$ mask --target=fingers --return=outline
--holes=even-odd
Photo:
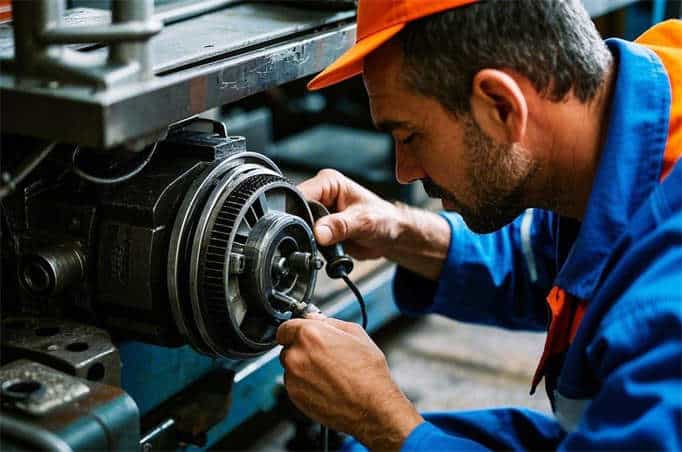
[[[283,323],[278,327],[276,335],[276,339],[277,343],[286,347],[294,343],[297,336],[305,320],[301,319],[293,319],[287,321]]]
[[[354,336],[359,334],[366,335],[362,327],[356,323],[348,322],[333,318],[329,317],[325,321],[327,324],[332,326]]]
[[[376,226],[366,212],[364,206],[358,204],[338,213],[328,215],[319,219],[315,226],[315,233],[316,239],[320,245],[325,246],[333,244],[342,241],[359,237],[367,238],[371,237],[376,229]]]
[[[285,347],[292,346],[302,342],[311,343],[319,343],[323,342],[323,336],[327,336],[327,332],[324,331],[325,327],[332,327],[352,335],[365,334],[361,326],[357,324],[336,319],[324,316],[323,314],[316,313],[310,315],[305,319],[295,319],[289,320],[281,324],[278,329],[276,335],[276,341]]]
[[[343,244],[345,252],[352,257],[357,260],[366,260],[377,259],[383,256],[383,252],[386,250],[379,247],[372,248],[365,246],[361,244],[356,241],[348,241]]]
[[[317,173],[314,177],[305,181],[298,185],[298,189],[302,192],[305,198],[320,202],[328,207],[335,207],[343,184],[347,179],[340,172],[329,169],[323,169]]]
[[[320,202],[333,211],[337,212],[320,218],[315,225],[315,237],[319,244],[323,246],[331,245],[344,240],[371,235],[377,230],[377,222],[381,215],[377,211],[382,209],[374,205],[382,200],[377,196],[337,171],[329,169],[323,169],[316,176],[302,183],[298,187],[306,198]]]
[[[320,327],[327,318],[321,314],[317,313],[315,314],[309,314],[313,317],[302,319],[292,319],[283,323],[278,327],[276,335],[276,341],[285,347],[294,345],[300,343],[311,344],[318,344],[322,342],[322,332]]]
[[[327,316],[320,312],[313,312],[305,314],[304,318],[306,319],[313,320],[323,320],[327,319]]]

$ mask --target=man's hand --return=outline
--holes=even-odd
[[[320,171],[316,176],[302,183],[298,187],[306,198],[320,202],[334,213],[320,219],[315,226],[315,236],[318,243],[323,246],[343,241],[345,250],[356,259],[371,259],[381,257],[386,257],[413,271],[433,280],[437,279],[447,252],[450,240],[450,229],[446,221],[438,215],[404,205],[389,203],[335,170],[326,169]]]
[[[356,259],[371,259],[384,257],[386,248],[392,246],[401,233],[403,215],[399,207],[384,200],[365,188],[335,170],[326,169],[320,171],[315,177],[304,182],[298,186],[306,198],[321,202],[333,213],[318,221],[315,228],[315,233],[318,243],[324,246],[343,241],[345,250]]]
[[[398,449],[409,434],[423,420],[392,379],[384,355],[359,325],[314,315],[312,319],[298,319],[290,320],[281,325],[277,332],[277,341],[284,346],[280,358],[285,371],[285,385],[292,402],[305,414],[330,428],[350,434],[371,449],[392,450]]]

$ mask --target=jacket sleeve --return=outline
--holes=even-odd
[[[546,328],[547,314],[545,299],[555,275],[555,215],[541,209],[530,209],[510,224],[495,233],[479,235],[470,231],[459,215],[443,213],[451,228],[451,238],[449,250],[438,281],[433,282],[403,268],[398,269],[394,283],[394,293],[397,305],[404,314],[438,313],[457,320],[516,329],[542,330]]]
[[[565,434],[555,420],[541,413],[521,408],[502,408],[498,409],[466,411],[451,413],[428,413],[424,415],[425,421],[413,430],[403,443],[402,450],[407,451],[441,450],[446,451],[460,450],[465,451],[492,450],[555,450]]]

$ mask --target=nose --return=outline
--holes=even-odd
[[[404,149],[401,149],[401,145],[396,145],[395,150],[396,159],[395,172],[397,181],[402,184],[407,184],[427,177],[426,173],[421,166],[419,162],[412,153]]]

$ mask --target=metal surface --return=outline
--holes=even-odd
[[[3,402],[22,412],[33,415],[44,415],[89,393],[91,389],[82,382],[75,378],[59,372],[51,368],[30,361],[20,360],[12,363],[0,369],[0,384]],[[13,394],[23,393],[25,397],[19,398]]]
[[[86,267],[85,257],[77,244],[63,243],[41,249],[33,254],[24,257],[19,273],[22,283],[27,291],[37,296],[52,295],[58,294],[70,286],[81,281],[85,275]]]
[[[4,447],[11,450],[18,446],[32,450],[48,450],[54,452],[71,452],[72,448],[56,435],[51,432],[37,429],[28,422],[23,422],[7,414],[0,412],[0,432],[2,432]]]
[[[180,393],[175,395],[144,417],[143,424],[158,426],[154,430],[172,430],[177,441],[191,444],[206,445],[206,434],[211,428],[219,423],[227,416],[231,403],[231,391],[234,372],[228,369],[216,368],[209,372],[203,377],[184,388]],[[172,425],[168,425],[168,419],[172,420]],[[163,433],[158,431],[157,436]]]
[[[73,8],[65,11],[62,20],[63,26],[68,27],[84,25],[95,26],[105,26],[111,22],[111,15],[109,11],[91,8]],[[14,47],[13,26],[12,22],[0,23],[0,61],[5,62],[2,67],[2,72],[6,70],[5,64],[14,57],[15,50]],[[68,46],[74,50],[85,47],[82,43]]]
[[[30,2],[13,0],[14,43],[15,47],[13,59],[5,62],[17,84],[30,86],[48,83],[53,84],[57,83],[83,85],[87,88],[95,86],[101,88],[132,81],[143,81],[152,76],[148,40],[161,30],[161,23],[153,18],[153,0],[134,0],[113,2],[112,7],[111,23],[106,25],[84,25],[63,27],[62,23],[66,0],[35,0]],[[62,45],[67,44],[93,42],[110,44],[109,50],[102,55],[88,55]]]
[[[165,24],[170,24],[197,16],[220,9],[226,6],[240,2],[241,0],[184,0],[186,1],[156,6],[155,17],[160,20]]]
[[[24,389],[39,384],[42,390],[27,394],[20,403],[3,391],[0,418],[0,428],[2,432],[2,450],[138,450],[140,437],[139,422],[139,412],[133,400],[119,388],[76,378],[49,367],[26,360],[18,360],[0,368],[0,385],[9,386],[18,381],[25,381]]]
[[[207,110],[264,90],[314,73],[322,69],[353,44],[355,35],[354,12],[336,12],[264,3],[238,5],[167,26],[150,44],[151,59],[156,76],[152,80],[127,83],[122,88],[96,91],[86,87],[46,84],[27,86],[4,70],[0,75],[1,127],[3,131],[52,138],[91,147],[108,148],[151,134],[171,124]],[[102,58],[107,50],[94,48],[81,56]],[[6,50],[8,46],[6,35],[0,46]]]
[[[116,386],[120,385],[120,358],[117,350],[112,343],[108,333],[94,326],[81,324],[73,321],[37,318],[9,318],[2,319],[2,345],[3,359],[27,358],[56,368],[66,373],[91,381],[98,381]]]

